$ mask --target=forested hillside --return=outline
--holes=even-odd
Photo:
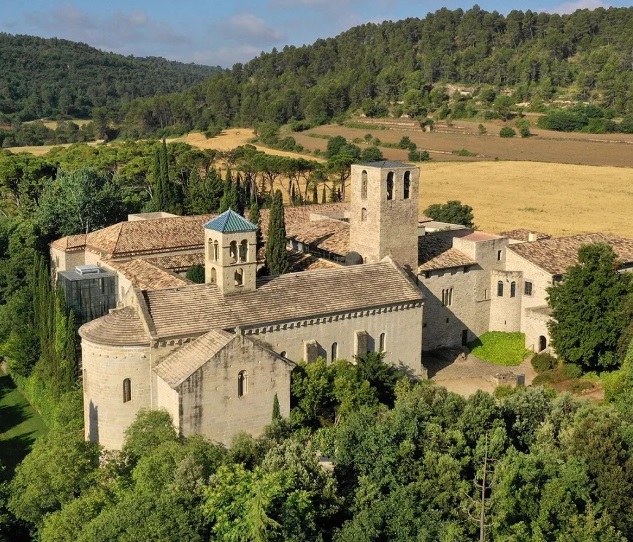
[[[361,25],[330,39],[319,40],[312,45],[300,47],[290,46],[264,54],[244,65],[238,64],[188,91],[167,97],[134,101],[124,107],[118,120],[130,135],[151,134],[166,127],[207,129],[209,125],[254,125],[259,121],[271,121],[281,124],[293,118],[322,123],[359,107],[370,116],[402,101],[405,110],[412,103],[417,114],[436,109],[448,99],[443,84],[456,83],[486,90],[514,89],[513,103],[532,101],[537,108],[559,94],[576,101],[591,101],[622,116],[633,108],[633,8],[580,10],[570,15],[512,11],[506,16],[474,7],[467,11],[442,9],[421,19],[411,18],[403,21]]]
[[[132,99],[181,91],[201,82],[220,68],[181,63],[155,57],[139,58],[104,52],[84,44],[60,39],[46,39],[29,36],[0,33],[0,122],[15,119],[22,121],[62,115],[89,119],[92,108],[100,107],[117,108],[123,103]]]

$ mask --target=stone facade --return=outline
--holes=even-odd
[[[377,262],[388,256],[413,273],[417,268],[418,212],[419,190],[419,168],[399,163],[377,162],[365,165],[352,165],[351,180],[350,237],[349,249],[360,254],[365,262]]]
[[[288,416],[290,405],[290,374],[294,365],[288,362],[243,336],[237,337],[175,389],[179,398],[179,414],[177,418],[180,431],[183,435],[201,434],[212,440],[229,444],[236,433],[245,432],[258,437],[265,426],[271,422],[275,393],[278,398],[282,416]]]

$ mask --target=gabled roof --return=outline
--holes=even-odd
[[[204,228],[224,233],[253,232],[257,230],[257,226],[247,220],[237,213],[230,209],[204,224]]]
[[[425,297],[412,281],[390,259],[386,258],[379,263],[295,273],[272,277],[266,277],[259,282],[257,290],[223,297],[216,285],[210,284],[188,286],[180,288],[149,291],[143,293],[150,316],[156,329],[157,336],[162,338],[194,336],[204,333],[212,328],[229,329],[236,327],[257,326],[369,309],[406,303],[421,303]]]
[[[86,240],[86,248],[103,254],[105,258],[112,259],[140,255],[189,249],[198,249],[202,247],[204,242],[203,226],[213,215],[198,215],[194,216],[167,218],[127,222],[121,222],[88,234]]]
[[[167,357],[155,367],[154,372],[169,385],[173,388],[177,387],[218,353],[232,341],[236,338],[236,335],[219,330],[211,330],[193,341],[183,346]]]
[[[349,223],[342,221],[325,218],[320,220],[308,221],[302,224],[294,226],[289,233],[287,231],[287,237],[297,241],[338,255],[345,256],[349,251],[350,227]]]
[[[524,243],[509,245],[508,249],[530,262],[553,275],[563,275],[569,267],[577,263],[578,259],[578,251],[582,245],[603,242],[611,245],[616,253],[621,264],[628,264],[633,262],[633,240],[603,233],[595,233],[591,234],[583,234]]]
[[[418,237],[418,272],[451,268],[477,264],[476,261],[464,253],[452,247],[452,237],[434,234]]]
[[[142,258],[132,260],[120,261],[104,260],[104,264],[113,269],[119,272],[129,280],[137,287],[141,289],[154,289],[184,286],[192,283],[192,282],[160,267]]]

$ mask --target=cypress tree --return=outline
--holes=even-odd
[[[248,217],[249,221],[257,226],[256,237],[256,245],[258,251],[263,245],[263,240],[261,230],[261,216],[259,206],[256,198],[251,200],[251,204],[249,210]]]
[[[164,204],[164,187],[162,183],[161,170],[161,153],[159,148],[157,148],[154,154],[153,171],[153,181],[154,191],[152,200],[154,204],[152,208],[156,210],[161,210]]]
[[[288,272],[290,268],[290,264],[288,254],[286,248],[286,233],[282,191],[278,190],[275,193],[270,211],[268,233],[268,237],[266,245],[266,264],[270,274],[282,274]]]
[[[321,203],[326,203],[327,201],[326,191],[326,187],[324,183],[322,191],[322,196]]]
[[[280,406],[277,393],[275,393],[274,398],[273,404],[272,421],[274,422],[279,420],[282,418],[280,410]]]
[[[318,204],[318,193],[317,186],[316,183],[313,187],[312,200],[313,204]]]
[[[232,188],[232,178],[230,168],[227,173],[223,184],[222,195],[220,202],[219,212],[222,213],[228,210],[231,206],[231,200],[232,196],[231,192]]]

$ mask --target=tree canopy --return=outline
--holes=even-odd
[[[618,271],[617,257],[612,247],[604,242],[581,246],[578,252],[578,263],[570,267],[565,274],[563,280],[548,289],[549,303],[552,309],[552,320],[549,325],[552,344],[558,355],[568,362],[577,364],[586,370],[601,370],[615,368],[619,363],[616,353],[620,336],[627,323],[623,310],[625,300],[631,291],[631,281],[629,275]]]
[[[423,211],[425,215],[437,221],[453,224],[460,224],[470,228],[474,228],[474,218],[471,207],[456,200],[452,200],[444,204],[433,204]]]

